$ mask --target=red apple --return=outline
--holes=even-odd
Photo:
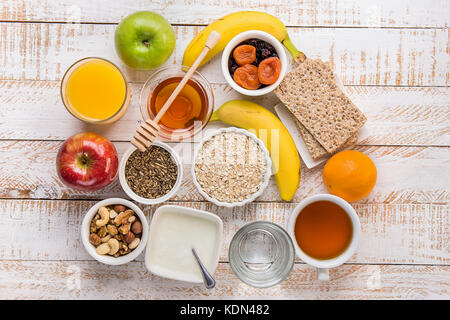
[[[97,190],[110,184],[117,177],[118,165],[119,162],[117,152],[113,144],[109,140],[102,136],[91,132],[86,132],[74,135],[65,141],[62,145],[57,156],[56,163],[58,175],[62,182],[68,186],[75,189],[89,191]]]

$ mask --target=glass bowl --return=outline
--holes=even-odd
[[[200,90],[205,100],[205,104],[202,108],[205,115],[204,119],[200,120],[195,120],[192,125],[184,129],[176,129],[170,128],[161,122],[159,123],[161,130],[159,135],[163,140],[170,141],[181,141],[192,137],[204,129],[209,122],[213,112],[214,106],[214,97],[212,87],[206,78],[196,70],[190,79]],[[183,78],[188,68],[181,65],[171,65],[159,68],[148,78],[141,90],[140,97],[140,108],[141,114],[144,120],[152,119],[157,115],[152,112],[150,104],[153,93],[162,82],[168,79],[178,77]],[[166,112],[170,112],[170,109]]]
[[[232,239],[229,248],[229,261],[231,268],[234,273],[240,280],[249,285],[258,288],[264,288],[271,287],[283,281],[290,273],[294,265],[295,255],[294,247],[290,236],[283,228],[271,222],[265,221],[257,221],[248,224],[239,229]]]

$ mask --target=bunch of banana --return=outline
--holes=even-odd
[[[200,66],[206,63],[223,49],[231,39],[240,33],[250,30],[257,30],[264,31],[272,35],[276,38],[288,49],[295,61],[304,61],[305,55],[296,48],[289,38],[286,27],[280,20],[273,16],[264,12],[252,11],[242,11],[229,14],[213,22],[205,28],[190,42],[185,51],[183,59],[183,65],[190,68],[205,46],[206,40],[213,29],[221,34],[221,38],[218,44],[212,49],[209,52],[203,60]]]
[[[255,134],[263,141],[270,153],[274,167],[275,175],[275,179],[277,183],[281,199],[288,201],[292,200],[295,193],[298,188],[300,180],[300,161],[298,152],[295,144],[291,136],[288,131],[282,123],[275,115],[265,108],[255,103],[244,100],[232,100],[223,104],[212,116],[211,121],[221,121],[227,124],[247,129]]]

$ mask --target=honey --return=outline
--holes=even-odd
[[[202,123],[206,120],[208,113],[208,99],[205,91],[199,83],[191,79],[186,84],[162,118],[159,123],[162,130],[169,134],[175,134],[179,132],[194,131],[194,127],[196,120]],[[154,118],[163,106],[182,79],[181,77],[172,77],[163,81],[156,87],[148,98],[148,110],[150,118]]]

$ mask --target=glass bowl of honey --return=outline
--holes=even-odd
[[[186,84],[162,118],[159,123],[161,129],[159,136],[163,139],[169,141],[181,141],[192,137],[204,129],[210,120],[214,107],[214,100],[213,91],[210,84],[206,78],[196,71]],[[146,81],[141,91],[140,98],[140,108],[143,120],[152,119],[156,116],[184,76],[186,67],[179,65],[172,65],[158,68]]]

